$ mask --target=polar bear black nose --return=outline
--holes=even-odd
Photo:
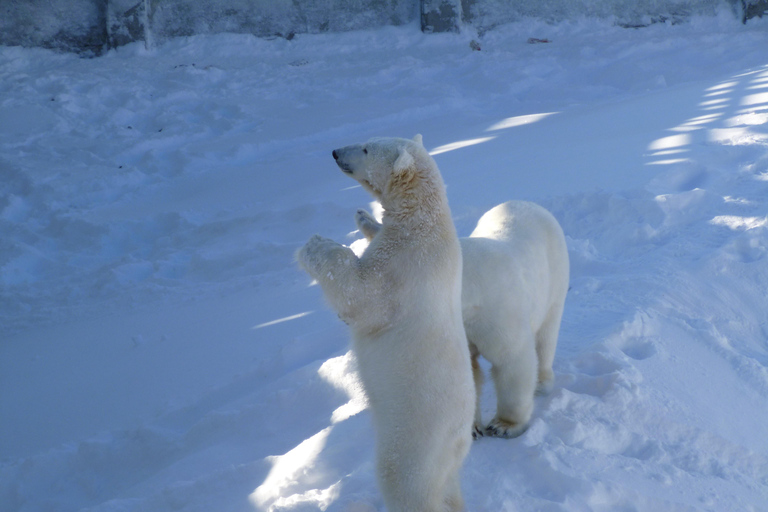
[[[335,160],[338,160],[338,155],[336,151],[337,150],[333,150],[332,155]]]

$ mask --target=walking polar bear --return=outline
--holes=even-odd
[[[299,264],[319,283],[328,302],[349,326],[358,362],[360,376],[369,399],[376,434],[377,470],[380,486],[388,512],[456,512],[464,509],[460,486],[460,469],[469,450],[475,406],[470,356],[462,318],[462,254],[449,209],[445,189],[439,170],[417,136],[412,140],[392,138],[371,139],[368,143],[344,147],[332,153],[339,167],[380,201],[386,212],[365,253],[359,259],[351,249],[316,235],[296,254]]]
[[[552,389],[554,378],[552,367],[565,300],[569,284],[569,259],[564,234],[556,219],[545,209],[531,202],[511,201],[495,207],[483,215],[469,238],[460,238],[463,255],[463,281],[462,304],[463,320],[470,348],[477,397],[473,437],[488,435],[509,438],[521,435],[527,428],[533,409],[535,392],[546,393]],[[484,425],[481,418],[480,397],[484,376],[478,360],[480,354],[492,364],[491,372],[497,395],[497,413],[488,425]],[[358,210],[355,219],[360,230],[367,239],[373,239],[382,226],[365,210]]]

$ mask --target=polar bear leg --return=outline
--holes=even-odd
[[[442,483],[442,506],[441,510],[448,512],[460,512],[464,510],[464,502],[461,491],[460,476],[462,464],[470,448],[470,443],[469,436],[462,436],[446,441],[443,445],[438,466],[444,468],[444,480]],[[453,449],[449,448],[453,443]]]
[[[434,488],[434,482],[427,482],[423,471],[414,472],[414,466],[406,465],[386,468],[379,465],[379,484],[388,512],[411,512],[415,511],[432,512],[445,512],[445,505],[441,500],[438,489]]]
[[[465,509],[460,484],[460,471],[464,460],[469,450],[471,441],[467,435],[459,437],[444,437],[414,446],[407,446],[398,431],[397,435],[387,436],[377,444],[377,470],[380,487],[388,512],[460,512]]]
[[[358,228],[368,241],[372,240],[382,227],[380,223],[370,214],[366,211],[362,209],[358,209],[355,215],[355,221]]]
[[[540,395],[545,395],[551,392],[554,386],[554,373],[552,369],[561,321],[563,310],[563,304],[555,304],[551,308],[542,326],[536,334],[536,349],[538,360],[538,382],[536,393]]]
[[[447,512],[459,512],[464,510],[464,501],[461,493],[459,468],[456,468],[448,478],[446,483],[445,500],[445,504]]]
[[[477,348],[474,344],[470,343],[469,347],[470,349],[472,371],[476,394],[475,409],[475,418],[472,433],[473,440],[483,436],[484,428],[481,415],[481,404],[480,404],[484,380],[484,374],[478,360],[480,354]]]
[[[519,436],[526,431],[533,409],[533,400],[537,379],[537,358],[533,333],[520,333],[515,341],[507,340],[503,345],[518,347],[513,353],[505,354],[503,358],[491,360],[492,366],[491,371],[497,395],[497,411],[496,415],[486,428],[486,434],[498,437],[511,438]]]

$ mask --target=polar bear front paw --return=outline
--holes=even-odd
[[[484,437],[484,430],[485,430],[481,424],[475,423],[473,425],[472,432],[472,436],[473,440],[476,440],[482,437]]]
[[[515,422],[511,422],[497,417],[493,419],[485,429],[485,435],[496,437],[506,438],[508,439],[517,437],[523,434],[528,428],[528,424],[522,424]]]
[[[301,249],[296,253],[296,259],[301,267],[311,274],[317,271],[328,259],[328,251],[338,246],[336,242],[318,235],[313,235]]]
[[[355,214],[355,220],[359,228],[362,223],[368,222],[372,224],[377,224],[377,222],[373,216],[370,213],[363,209],[358,209]]]
[[[355,214],[355,222],[358,228],[365,237],[369,240],[375,237],[375,236],[381,228],[381,224],[369,213],[366,210],[358,209]]]

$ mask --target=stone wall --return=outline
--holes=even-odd
[[[0,0],[0,45],[37,46],[97,55],[106,49],[136,41],[159,42],[172,37],[221,32],[250,33],[260,37],[280,36],[289,37],[297,33],[316,33],[328,31],[343,31],[404,24],[417,20],[420,0]]]
[[[692,14],[713,13],[720,5],[729,4],[744,21],[768,12],[768,0],[402,0],[0,0],[0,44],[45,47],[97,56],[104,50],[137,41],[144,41],[150,46],[172,37],[221,32],[250,33],[260,37],[291,37],[295,34],[353,30],[409,23],[420,19],[423,32],[460,31],[463,24],[471,24],[481,32],[498,25],[528,17],[533,17],[553,21],[582,16],[609,17],[626,26],[639,26],[663,19],[682,19]]]
[[[612,18],[618,24],[629,27],[639,27],[666,20],[681,21],[692,15],[711,15],[724,6],[728,6],[745,22],[752,17],[759,16],[768,11],[768,0],[545,0],[529,1],[507,0],[463,0],[469,5],[465,5],[465,20],[481,31],[486,30],[501,24],[519,20],[526,17],[532,17],[549,21],[557,21],[581,17]]]
[[[391,25],[401,25],[414,20],[417,15],[418,0],[150,0],[149,19],[154,36],[161,39],[192,34],[225,32],[250,33],[260,36],[282,35],[287,36],[293,33],[315,33],[331,31],[345,31]]]
[[[765,15],[768,15],[768,0],[740,0],[739,4],[741,8],[742,20],[745,24],[750,19],[757,17],[761,18]]]
[[[107,35],[106,26],[106,1],[96,0],[0,0],[0,44],[7,45],[38,46],[49,48],[98,54],[105,45]]]

